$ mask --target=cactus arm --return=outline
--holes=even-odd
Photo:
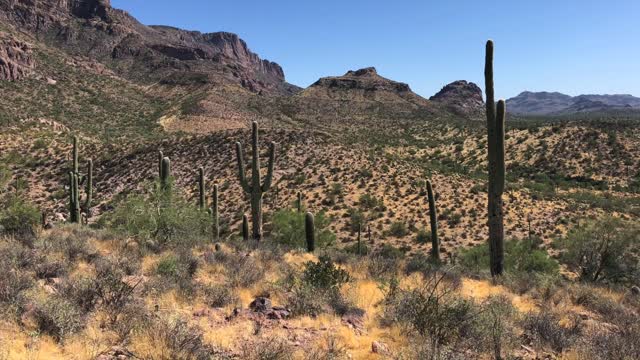
[[[205,188],[204,179],[204,170],[201,166],[198,169],[198,185],[199,195],[198,204],[200,209],[204,209],[206,205],[205,193],[204,192]]]
[[[271,188],[273,176],[274,168],[275,157],[276,147],[276,143],[271,141],[270,148],[268,166],[268,171],[263,185],[262,186],[262,192],[266,192]]]
[[[162,177],[163,169],[163,162],[164,156],[162,151],[158,151],[158,175],[160,179]]]
[[[241,187],[245,192],[250,193],[251,189],[247,181],[245,172],[245,168],[243,152],[242,146],[240,142],[236,142],[236,151],[238,166],[238,175]]]

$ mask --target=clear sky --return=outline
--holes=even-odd
[[[112,6],[126,10],[146,25],[159,24],[206,32],[227,31],[239,34],[254,52],[281,65],[289,82],[305,88],[322,76],[341,75],[351,69],[374,66],[382,76],[407,83],[420,95],[429,97],[449,82],[461,79],[475,82],[482,87],[483,80],[484,42],[491,37],[496,43],[495,65],[496,97],[509,98],[523,91],[558,91],[572,95],[587,93],[627,93],[640,97],[640,0],[394,0],[231,0],[223,1],[201,0],[112,0]]]

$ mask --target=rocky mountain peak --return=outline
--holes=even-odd
[[[451,83],[442,88],[439,92],[430,98],[430,100],[436,102],[444,104],[451,110],[457,114],[466,116],[471,115],[483,110],[484,106],[482,91],[475,83],[463,80],[459,80]]]
[[[346,73],[345,76],[354,76],[358,77],[367,76],[374,76],[378,75],[375,67],[366,67],[355,71],[351,70]]]

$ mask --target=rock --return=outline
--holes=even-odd
[[[435,95],[430,98],[430,100],[436,102],[444,104],[452,111],[457,114],[465,116],[469,116],[481,114],[484,110],[484,103],[481,89],[474,83],[461,80],[449,84],[444,87]]]
[[[389,349],[387,345],[385,343],[377,341],[373,341],[372,344],[372,352],[376,354],[379,354],[384,355],[389,354]]]
[[[125,348],[120,346],[113,346],[110,350],[96,357],[96,360],[122,360],[138,358],[134,354]]]
[[[30,45],[24,42],[12,38],[0,31],[0,80],[16,81],[25,77],[31,73],[35,65],[35,63]]]
[[[55,221],[58,222],[66,222],[66,216],[61,213],[55,213],[54,216]]]
[[[640,295],[640,287],[636,286],[632,286],[630,290],[631,290],[631,293],[637,296]]]
[[[54,79],[47,77],[46,80],[47,84],[50,85],[56,85],[57,83],[58,82]]]
[[[271,300],[265,297],[257,297],[255,300],[250,303],[249,307],[252,311],[257,312],[266,312],[272,310],[272,305]]]

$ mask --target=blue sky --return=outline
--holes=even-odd
[[[628,93],[640,97],[640,0],[484,0],[397,0],[393,1],[373,0],[270,0],[241,0],[221,1],[199,0],[112,0],[112,6],[128,11],[146,25],[159,24],[206,32],[227,31],[239,34],[254,52],[281,65],[289,82],[306,87],[322,76],[340,75],[351,69],[375,65],[380,74],[391,79],[408,83],[419,95],[429,97],[449,82],[461,79],[470,80],[482,86],[483,80],[484,42],[490,38],[496,42],[496,95],[503,98],[512,97],[524,90],[537,91],[558,91],[573,95],[585,93]]]

